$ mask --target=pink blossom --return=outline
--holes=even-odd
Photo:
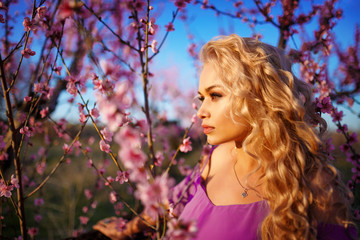
[[[86,12],[84,11],[83,10],[82,5],[83,7],[83,3],[78,1],[72,0],[65,0],[60,3],[58,17],[60,20],[64,20],[64,19],[69,17],[73,17],[76,11],[82,18],[83,18],[87,16]]]
[[[68,144],[64,143],[63,148],[63,149],[65,153],[66,154],[70,153],[72,150],[72,149]]]
[[[186,2],[188,1],[182,0],[176,0],[175,2],[175,6],[179,8],[185,8],[186,6]]]
[[[33,136],[34,132],[33,133],[33,128],[26,126],[25,126],[21,128],[19,132],[22,134],[28,136],[26,137],[30,137]]]
[[[128,96],[129,90],[129,85],[127,82],[123,81],[121,82],[116,84],[113,99],[116,104],[118,109],[122,111],[130,107],[132,102],[132,99]]]
[[[121,184],[125,183],[123,182],[128,182],[129,174],[127,171],[121,172],[122,171],[117,171],[117,176],[115,180],[116,181],[117,181]]]
[[[100,117],[99,112],[97,108],[93,108],[90,112],[90,113],[95,119],[99,117],[99,115]]]
[[[48,115],[49,111],[49,108],[47,107],[43,109],[40,111],[40,114],[43,119],[44,118]]]
[[[13,191],[13,186],[11,185],[6,186],[6,185],[3,181],[2,179],[0,182],[0,197],[4,196],[8,198],[10,198],[11,194],[12,189]]]
[[[79,122],[84,124],[85,122],[86,124],[87,116],[84,112],[80,112],[79,115]]]
[[[92,159],[88,159],[87,163],[87,167],[90,168],[93,166],[93,162]]]
[[[111,203],[115,203],[117,201],[117,197],[115,192],[111,191],[113,192],[110,192],[109,199]]]
[[[172,218],[168,223],[168,228],[167,235],[166,235],[169,239],[176,240],[181,240],[192,239],[196,237],[197,229],[195,220],[185,221]]]
[[[30,48],[25,48],[25,49],[21,51],[21,53],[25,58],[29,58],[30,56],[34,56],[36,54],[34,50],[33,52]]]
[[[20,187],[18,181],[16,177],[12,174],[11,177],[11,183],[15,188],[19,188]]]
[[[200,119],[196,116],[198,115],[194,114],[191,119],[191,122],[195,124],[196,124],[200,122]]]
[[[84,192],[84,194],[89,201],[93,196],[92,191],[88,189],[85,189]]]
[[[122,147],[119,152],[119,156],[125,167],[129,169],[133,169],[142,167],[145,163],[147,159],[145,154],[140,150],[138,148],[134,148],[128,147],[124,146],[126,147]]]
[[[157,53],[158,51],[156,47],[157,45],[157,41],[155,40],[153,40],[151,44],[151,48],[154,53]]]
[[[108,79],[102,80],[96,78],[94,79],[93,80],[94,90],[98,90],[102,93],[106,93],[108,91],[113,89],[114,88],[114,84],[109,80]],[[105,69],[104,71],[106,71]]]
[[[39,229],[36,227],[32,227],[28,229],[28,233],[32,239],[39,233]]]
[[[146,6],[146,2],[142,0],[136,0],[133,4],[133,8],[137,11],[143,11],[145,6]]]
[[[102,175],[104,175],[105,171],[106,172],[104,168],[100,168],[99,170],[99,174]]]
[[[196,103],[192,103],[192,105],[193,109],[197,110],[198,108],[197,104]]]
[[[145,182],[149,180],[149,175],[145,167],[141,167],[137,168],[131,169],[131,171],[129,171],[129,179],[130,179],[134,182]],[[130,194],[132,194],[131,192]]]
[[[47,9],[47,7],[46,6],[42,6],[38,8],[37,9],[37,15],[36,15],[38,19],[43,19],[45,16]]]
[[[188,137],[184,139],[183,142],[180,147],[180,151],[185,153],[192,150],[192,148],[191,144],[192,144],[190,140],[190,137]]]
[[[109,186],[114,180],[114,178],[110,176],[109,175],[106,179],[107,181],[105,183],[106,186]]]
[[[332,117],[334,122],[342,121],[343,115],[343,111],[339,111],[335,108],[334,108],[331,114]]]
[[[155,20],[156,22],[155,18],[151,18],[149,24],[149,29],[148,27],[149,35],[154,35],[158,28],[158,25],[155,24]]]
[[[101,151],[103,151],[107,153],[111,152],[110,145],[108,144],[103,140],[101,140],[99,144],[100,146]]]
[[[34,201],[34,205],[39,207],[43,205],[44,204],[44,200],[41,198],[36,198]]]
[[[26,102],[30,102],[32,99],[32,97],[27,96],[25,97],[24,98],[25,103]]]
[[[337,132],[339,133],[346,132],[348,131],[348,127],[347,124],[343,124],[345,125],[340,126],[342,125],[338,126]]]
[[[162,152],[157,152],[155,155],[155,161],[156,159],[155,164],[157,166],[161,166],[164,159],[164,156]]]
[[[348,142],[349,144],[353,144],[357,142],[358,142],[357,136],[356,132],[353,132],[350,136],[349,134]]]
[[[155,179],[150,183],[146,181],[138,184],[137,189],[135,193],[135,197],[141,200],[145,208],[145,212],[154,219],[158,215],[156,214],[161,214],[165,213],[164,209],[168,202],[168,196],[170,191],[170,187],[172,187],[174,183],[174,180],[168,178],[167,174],[163,174],[163,175],[155,177]]]
[[[60,21],[58,22],[57,22],[51,25],[50,29],[46,32],[45,36],[51,38],[55,41],[58,41],[60,39],[62,30],[63,23]]]
[[[8,159],[8,154],[4,152],[5,153],[0,154],[0,161],[4,161]]]
[[[331,113],[331,111],[333,108],[330,98],[331,97],[327,97],[323,98],[321,100],[317,99],[316,98],[317,102],[317,107],[320,108],[321,112],[324,113]]]
[[[74,96],[74,97],[76,96],[78,91],[77,86],[76,84],[80,81],[71,76],[68,76],[64,79],[68,82],[66,86],[67,92]]]
[[[91,208],[95,209],[97,206],[98,202],[97,201],[93,201],[90,206]]]
[[[341,145],[340,146],[340,150],[345,153],[347,153],[350,149],[350,145],[346,143]]]
[[[83,225],[86,225],[88,222],[89,218],[85,216],[80,216],[79,219],[80,219],[80,223]]]
[[[41,146],[38,150],[37,155],[40,157],[44,157],[46,153],[46,148],[42,147]]]
[[[37,223],[41,221],[42,220],[42,216],[40,214],[36,214],[34,217],[35,222],[37,222]]]
[[[173,23],[171,22],[170,21],[168,25],[165,25],[167,31],[170,32],[175,30],[174,27]]]
[[[189,53],[191,57],[196,58],[197,56],[196,49],[197,45],[194,43],[192,43],[188,48],[188,53]]]
[[[81,145],[80,141],[77,140],[73,142],[73,147],[77,149],[78,150],[80,150],[82,145]]]
[[[54,67],[53,71],[54,69],[54,71],[57,75],[61,75],[62,66],[57,66],[59,67]]]
[[[125,111],[131,104],[131,99],[127,97],[128,89],[127,84],[118,84],[115,89],[115,91],[113,95],[105,97],[99,94],[96,94],[96,98],[98,105],[98,107],[104,120],[107,122],[107,127],[112,131],[116,131],[118,127],[120,127],[127,124],[129,120],[128,115]]]
[[[30,18],[29,17],[25,17],[23,22],[24,30],[27,32],[31,30],[36,30],[35,23],[34,25],[34,20],[30,20]]]
[[[140,134],[137,129],[135,129],[129,126],[125,126],[120,129],[120,130],[115,136],[114,141],[120,145],[124,145],[128,146],[132,148],[139,148],[141,145],[141,138]]]
[[[42,93],[43,91],[43,87],[44,87],[42,83],[35,83],[34,86],[34,92],[37,93]]]
[[[84,206],[82,209],[83,214],[84,213],[87,213],[89,209],[87,206]]]
[[[142,120],[137,120],[136,122],[136,126],[139,126],[141,130],[141,131],[146,132],[148,128],[148,125],[146,120],[144,119],[140,119]]]
[[[46,162],[40,162],[40,163],[36,165],[36,170],[38,174],[42,175],[44,172],[46,168]]]
[[[113,132],[111,132],[106,126],[104,129],[100,131],[104,138],[107,142],[112,142]]]

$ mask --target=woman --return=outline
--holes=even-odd
[[[201,120],[209,144],[216,146],[203,162],[204,166],[200,176],[190,181],[195,190],[186,196],[186,204],[179,217],[183,221],[195,219],[197,223],[198,230],[196,239],[351,239],[356,237],[356,231],[352,224],[349,208],[352,198],[351,192],[344,186],[336,170],[328,161],[328,156],[324,150],[320,136],[326,129],[326,123],[315,111],[314,105],[311,101],[311,90],[308,85],[295,77],[291,71],[291,63],[282,50],[252,39],[232,35],[213,40],[204,45],[200,54],[203,66],[199,84],[199,99],[202,103],[197,114]],[[121,233],[109,234],[109,230],[100,222],[95,228],[116,239],[120,239]],[[143,227],[138,219],[130,222],[128,229],[139,230]],[[126,235],[134,232],[129,230]]]

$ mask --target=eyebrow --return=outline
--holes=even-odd
[[[216,87],[220,88],[223,86],[219,85],[215,84],[215,85],[210,86],[205,89],[206,94],[207,93],[214,88],[218,88]],[[198,95],[199,93],[201,95],[200,91],[198,91]]]

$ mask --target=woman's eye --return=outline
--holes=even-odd
[[[212,100],[213,99],[214,101],[214,99],[222,97],[222,95],[218,93],[211,93],[210,95]]]
[[[204,97],[202,96],[198,96],[198,100],[201,102],[205,101],[204,100]]]

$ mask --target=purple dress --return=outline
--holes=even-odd
[[[176,209],[180,219],[185,221],[196,220],[198,231],[195,239],[200,240],[215,240],[220,239],[233,240],[237,239],[244,240],[255,240],[260,239],[260,227],[262,222],[269,212],[269,206],[265,200],[248,204],[243,204],[219,206],[213,204],[210,200],[207,195],[205,186],[201,182],[201,172],[197,166],[194,172],[181,182],[174,190],[173,203],[177,202]],[[338,240],[358,239],[355,227],[345,229],[343,226],[331,224],[320,224],[318,227],[318,239]]]

